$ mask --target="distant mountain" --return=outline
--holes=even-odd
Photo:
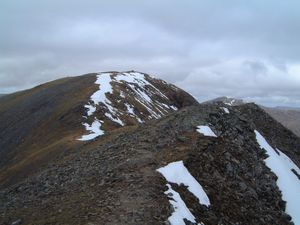
[[[299,192],[300,182],[300,138],[287,129],[254,103],[243,104],[235,99],[223,99],[200,104],[190,95],[177,87],[144,73],[133,71],[120,72],[112,71],[61,79],[38,86],[32,89],[8,95],[0,101],[0,224],[90,224],[120,225],[127,224],[142,224],[146,225],[175,224],[203,225],[218,224],[231,225],[235,224],[284,225],[300,224]]]
[[[232,98],[224,96],[223,97],[219,97],[202,103],[205,103],[203,104],[216,103],[224,103],[226,105],[233,106],[242,105],[240,104],[245,104],[245,102],[241,99]]]
[[[6,95],[4,94],[0,94],[0,98]]]
[[[275,106],[277,107],[272,107],[276,109],[287,110],[300,111],[300,108],[298,107],[293,107],[279,106]]]

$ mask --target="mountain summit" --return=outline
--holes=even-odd
[[[299,198],[300,194],[300,139],[253,103],[237,104],[220,101],[200,104],[189,94],[171,84],[136,71],[118,72],[112,71],[56,80],[25,91],[3,96],[0,101],[0,224],[103,224],[107,225],[126,224],[192,224],[211,225],[264,224],[285,225],[300,224]]]
[[[89,122],[83,124],[89,132],[90,130],[90,134],[82,136],[79,140],[89,140],[103,134],[105,130],[110,130],[116,127],[121,127],[127,125],[132,125],[153,119],[157,119],[177,110],[182,107],[198,103],[189,95],[173,85],[168,84],[161,80],[153,78],[146,74],[129,70],[128,72],[111,72],[99,73],[97,76],[96,84],[99,85],[99,89],[91,95],[89,102],[85,105],[86,111],[83,117]]]

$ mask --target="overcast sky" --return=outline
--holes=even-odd
[[[177,85],[194,95],[200,101],[225,95],[244,99],[268,105],[300,106],[300,0],[235,0],[205,0],[150,0],[111,0],[107,1],[95,0],[70,1],[58,0],[0,0],[0,93],[7,93],[31,87],[41,83],[61,77],[78,75],[90,72],[113,70],[137,70],[151,74]]]

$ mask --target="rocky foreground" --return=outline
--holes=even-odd
[[[81,143],[76,149],[65,152],[40,170],[36,175],[12,186],[1,189],[0,224],[141,224],[168,224],[168,219],[174,210],[171,206],[164,192],[168,189],[166,179],[156,170],[170,163],[182,160],[185,166],[192,175],[202,186],[210,201],[210,206],[199,204],[198,199],[188,191],[186,186],[171,183],[171,187],[179,194],[198,223],[211,224],[293,224],[289,215],[285,213],[285,204],[276,183],[277,178],[266,165],[264,160],[267,156],[257,143],[254,130],[259,130],[273,147],[281,148],[299,167],[300,163],[299,150],[300,140],[288,130],[275,121],[254,104],[248,104],[234,107],[216,104],[190,106],[157,120],[153,120],[143,124],[121,128],[109,135],[103,135],[93,141]],[[208,137],[196,131],[198,125],[209,125],[217,137]],[[186,224],[193,224],[186,220]],[[224,111],[225,106],[229,112]]]

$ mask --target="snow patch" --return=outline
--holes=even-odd
[[[127,103],[125,103],[126,108],[128,113],[131,115],[135,115],[134,110],[134,108],[130,105]]]
[[[171,105],[170,107],[174,110],[175,110],[175,111],[179,109],[175,106]]]
[[[198,198],[199,203],[203,205],[207,206],[211,205],[209,199],[201,185],[200,185],[197,181],[189,172],[185,166],[184,167],[183,161],[178,161],[169,164],[166,166],[158,169],[157,171],[163,175],[167,181],[171,183],[175,183],[179,185],[183,184],[183,185],[187,186],[188,189],[194,196]]]
[[[105,113],[105,116],[110,119],[110,120],[115,122],[116,123],[117,123],[122,126],[124,126],[124,123],[121,121],[123,120],[121,120],[117,117],[113,117],[115,116],[110,113]]]
[[[91,140],[99,136],[104,134],[104,132],[105,131],[101,130],[101,123],[104,121],[98,121],[96,118],[95,121],[91,124],[93,125],[90,125],[86,123],[83,124],[88,132],[89,130],[90,132],[91,133],[87,135],[83,135],[80,139],[77,140],[86,141]]]
[[[228,109],[229,108],[223,107],[220,108],[223,109],[225,113],[229,114],[230,113]]]
[[[169,198],[169,201],[172,206],[174,211],[170,217],[168,219],[171,225],[185,225],[184,219],[186,219],[191,222],[194,223],[196,223],[195,218],[188,208],[187,207],[185,203],[182,199],[179,193],[173,190],[170,184],[167,184],[168,190],[164,192]],[[204,225],[203,223],[199,223],[199,225]]]
[[[159,105],[160,106],[162,107],[164,111],[169,112],[166,110],[171,108],[170,107],[166,105],[159,102],[153,101],[152,98],[153,95],[158,95],[163,98],[169,100],[167,96],[166,96],[158,89],[148,81],[146,79],[144,74],[136,72],[127,72],[123,73],[118,73],[114,78],[115,81],[120,82],[125,82],[131,89],[136,95],[136,100],[144,106],[150,114],[152,114],[151,118],[160,118],[161,116],[166,114],[159,109]],[[175,110],[175,107],[173,107],[173,110]],[[156,112],[154,111],[158,111],[158,113]]]
[[[118,117],[116,110],[111,106],[111,103],[109,99],[107,99],[106,94],[109,93],[111,94],[113,90],[111,84],[110,84],[112,80],[111,77],[111,73],[101,73],[96,76],[98,77],[97,78],[95,84],[99,84],[99,90],[92,94],[93,95],[89,98],[91,99],[91,103],[90,103],[84,107],[88,109],[87,114],[88,116],[92,116],[93,114],[96,110],[96,106],[100,103],[101,103],[109,110],[105,114],[106,117],[115,122],[123,126],[124,124]],[[84,125],[87,131],[90,131],[90,134],[86,135],[84,135],[79,139],[78,140],[84,141],[91,140],[99,136],[104,134],[104,130],[101,130],[101,126],[102,124],[98,121],[96,117],[95,116],[94,122],[90,125],[86,123],[84,123]]]
[[[98,84],[99,84],[99,90],[94,93],[91,97],[91,100],[95,103],[93,104],[98,105],[100,102],[105,104],[105,105],[109,103],[106,101],[110,101],[106,98],[106,93],[112,93],[112,87],[110,83],[112,81],[111,77],[111,73],[103,73],[98,75],[97,74],[97,79],[95,83]]]
[[[123,91],[120,91],[120,97],[125,98],[125,95]]]
[[[290,158],[278,149],[277,148],[278,153],[271,147],[263,136],[256,130],[255,131],[257,141],[261,148],[266,150],[269,157],[264,160],[266,164],[276,175],[278,177],[277,184],[282,193],[282,198],[286,203],[286,212],[291,216],[293,221],[296,225],[300,225],[300,209],[299,205],[300,201],[300,182],[296,175],[290,170],[294,169],[300,175],[300,169],[294,164]]]
[[[197,131],[202,134],[206,136],[215,137],[217,137],[215,133],[213,132],[209,126],[199,125],[201,126],[197,126]]]
[[[102,73],[97,76],[96,84],[98,84],[100,85],[100,89],[91,96],[91,100],[93,101],[95,105],[98,105],[100,103],[104,104],[108,110],[105,114],[106,117],[122,126],[124,126],[124,123],[119,119],[117,114],[118,114],[117,110],[113,107],[111,102],[106,96],[107,93],[112,95],[113,91],[111,83],[112,79],[111,77],[111,73]]]
[[[96,107],[95,107],[91,105],[85,105],[84,107],[88,109],[87,114],[89,116],[90,116],[96,111]]]
[[[230,100],[230,102],[227,102],[223,103],[229,106],[233,106],[234,102],[235,104],[235,99],[231,99],[233,100]]]

